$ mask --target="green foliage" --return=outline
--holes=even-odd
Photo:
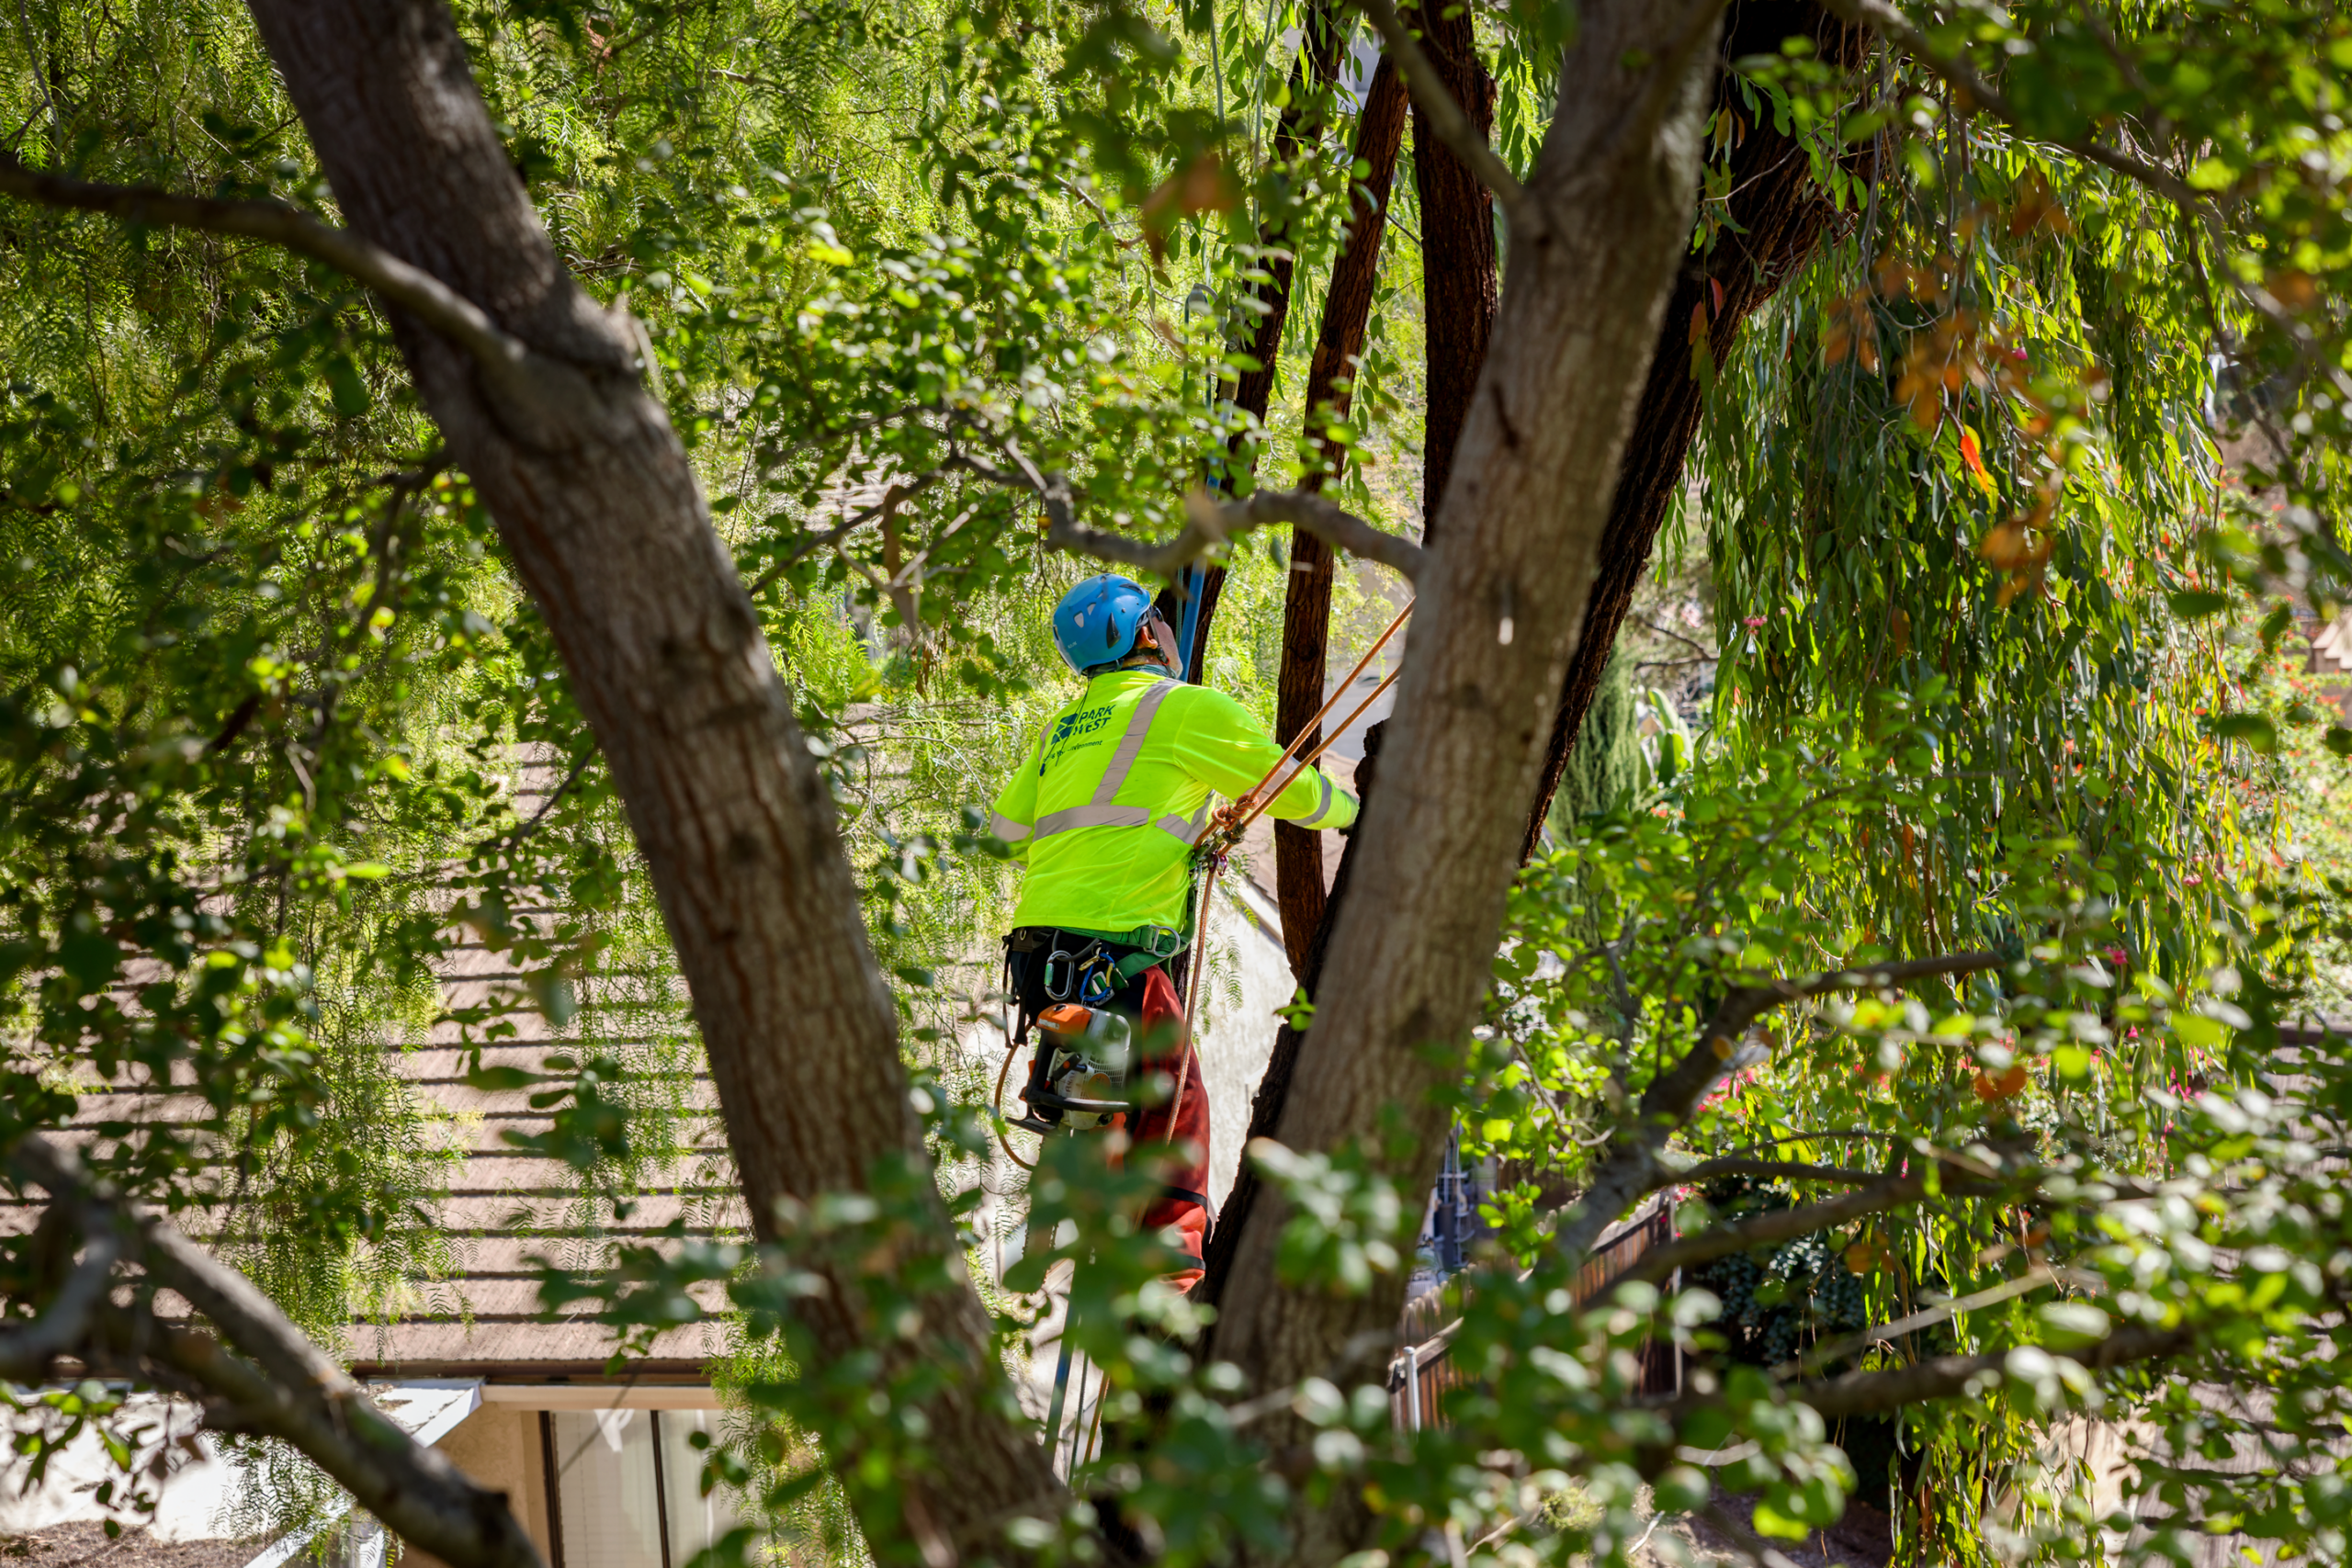
[[[1937,12],[1929,52],[1966,51],[2020,123],[1955,112],[1956,97],[1915,58],[1846,79],[1801,47],[1740,64],[1737,109],[1715,127],[1694,246],[1724,247],[1730,143],[1766,116],[1795,131],[1841,215],[1833,238],[1720,364],[1691,366],[1710,391],[1687,528],[1704,528],[1723,660],[1705,745],[1642,763],[1638,710],[1613,670],[1553,825],[1559,845],[1514,892],[1488,1026],[1459,1051],[1458,1111],[1471,1152],[1506,1156],[1524,1179],[1498,1195],[1503,1257],[1460,1293],[1445,1425],[1395,1431],[1377,1368],[1333,1369],[1292,1389],[1195,1362],[1196,1311],[1159,1281],[1175,1262],[1134,1220],[1157,1177],[1051,1144],[1020,1199],[1041,1242],[989,1283],[1001,1348],[1016,1366],[1045,1313],[1050,1265],[1075,1266],[1069,1334],[1102,1373],[1112,1434],[1061,1517],[1011,1525],[1004,1550],[1070,1557],[1113,1507],[1174,1565],[1276,1548],[1291,1502],[1349,1494],[1395,1561],[1439,1532],[1482,1560],[1621,1562],[1646,1529],[1635,1505],[1698,1507],[1716,1488],[1760,1492],[1758,1527],[1802,1534],[1858,1483],[1831,1428],[1776,1374],[1804,1340],[2049,1279],[1836,1361],[1864,1375],[1924,1348],[1990,1359],[1981,1380],[1904,1413],[1905,1551],[1925,1562],[2101,1551],[2079,1476],[2039,1457],[2056,1424],[2093,1412],[2148,1434],[2141,1483],[2165,1516],[2342,1549],[2335,1384],[2343,1208],[2314,1156],[2352,1111],[2342,1043],[2278,1042],[2296,1010],[2337,1004],[2331,835],[2351,732],[2278,675],[2280,593],[2330,612],[2344,595],[2346,21],[2327,6],[1993,7]],[[872,1172],[856,1196],[814,1194],[771,1247],[746,1238],[616,1250],[610,1271],[547,1270],[546,1301],[597,1303],[624,1357],[724,1290],[739,1354],[726,1372],[742,1397],[708,1483],[742,1489],[842,1556],[859,1517],[902,1514],[903,1488],[952,1467],[914,1405],[940,1389],[1011,1397],[999,1368],[927,1354],[924,1314],[951,1310],[980,1250],[980,1070],[952,1048],[987,984],[1008,874],[972,817],[1058,697],[1041,606],[1082,570],[1037,532],[1044,494],[1065,483],[1077,518],[1164,536],[1193,484],[1284,484],[1333,441],[1359,456],[1339,492],[1390,526],[1413,517],[1418,253],[1392,243],[1345,426],[1295,406],[1314,311],[1337,243],[1346,130],[1340,103],[1304,105],[1299,156],[1271,155],[1295,7],[504,0],[458,8],[476,73],[560,254],[597,298],[643,321],[649,377],[689,445],[774,646],[797,683],[907,1025],[935,1164]],[[324,1341],[383,1316],[450,1260],[432,1218],[446,1131],[401,1083],[386,1053],[437,1025],[487,1053],[536,1011],[566,1039],[538,1072],[477,1057],[474,1083],[533,1089],[552,1126],[523,1149],[573,1170],[582,1213],[622,1205],[677,1156],[690,1112],[679,1087],[696,1064],[675,969],[608,780],[571,700],[548,630],[520,603],[463,476],[445,471],[375,308],[339,281],[242,243],[0,210],[0,1139],[85,1122],[102,1084],[174,1087],[186,1119],[95,1127],[94,1159],[140,1198],[208,1225],[231,1255]],[[0,28],[0,121],[28,164],[322,208],[329,200],[247,22],[234,7],[28,2]],[[1986,947],[1998,964],[1908,988],[1861,985],[1791,1000],[1728,1043],[1739,1066],[1668,1147],[1688,1235],[1813,1200],[1815,1176],[1751,1188],[1678,1178],[1719,1158],[1917,1175],[1918,1198],[1713,1264],[1713,1290],[1595,1292],[1550,1239],[1556,1202],[1623,1138],[1641,1097],[1705,1037],[1729,991]],[[1290,1205],[1282,1267],[1338,1303],[1393,1278],[1409,1254],[1410,1197],[1351,1151],[1260,1149]],[[1514,5],[1479,19],[1499,85],[1498,137],[1528,169],[1549,123],[1560,6]],[[1230,559],[1213,678],[1270,709],[1285,572],[1279,554],[1244,546]],[[1296,265],[1283,390],[1265,421],[1229,401],[1271,231]],[[2204,1469],[2252,1420],[2210,1407],[2192,1379],[2264,1390],[2275,1467],[2222,1483]],[[477,1005],[445,1009],[435,968],[479,941],[536,977]],[[2178,1333],[2177,1372],[2092,1369],[2112,1330]],[[1636,1348],[1671,1339],[1693,1359],[1690,1397],[1645,1401]],[[820,1365],[807,1316],[852,1311],[871,1356]],[[0,1245],[0,1289],[13,1314],[56,1260]],[[105,1390],[44,1396],[66,1425],[109,1417]],[[2121,172],[2066,151],[2094,138],[2155,166]],[[1578,1495],[1524,1542],[1489,1532]],[[1408,239],[1419,217],[1409,179],[1390,217]]]

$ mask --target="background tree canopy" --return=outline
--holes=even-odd
[[[1702,1517],[1758,1561],[1863,1500],[1889,1513],[1903,1562],[2177,1559],[2203,1533],[2344,1555],[2352,1461],[2341,1377],[2352,1232],[2337,1185],[2352,1081],[2342,1037],[2345,715],[2301,664],[2345,600],[2352,27],[2333,5],[1730,4],[921,3],[19,0],[0,34],[0,1150],[50,1218],[0,1245],[0,1367],[15,1404],[119,1423],[120,1381],[195,1395],[289,1497],[330,1476],[411,1542],[465,1568],[537,1561],[503,1507],[372,1418],[322,1351],[447,1268],[446,1142],[390,1064],[438,1021],[492,1045],[526,1012],[636,1009],[643,1056],[481,1066],[482,1087],[538,1087],[583,1189],[622,1195],[680,1136],[665,1070],[708,1060],[753,1226],[739,1246],[618,1249],[605,1272],[548,1271],[548,1303],[594,1303],[623,1352],[726,1294],[755,1439],[711,1451],[709,1472],[843,1561],[1631,1562],[1663,1515]],[[1027,1258],[995,1279],[976,1230],[989,1086],[964,1051],[1016,878],[981,810],[1067,690],[1044,610],[1103,559],[1168,581],[1203,626],[1194,668],[1290,737],[1404,576],[1419,597],[1379,777],[1329,898],[1315,843],[1279,841],[1285,938],[1307,1002],[1283,1030],[1203,1287],[1180,1298],[1134,1215],[1158,1179],[1073,1139],[1036,1150]],[[1489,1251],[1446,1287],[1455,1389],[1438,1425],[1395,1430],[1385,1380],[1422,1198],[1448,1141],[1502,1161]],[[1059,1475],[1010,1382],[1062,1259],[1110,1393],[1101,1456]],[[529,990],[445,1019],[435,964],[479,940],[537,976]],[[195,1107],[171,1122],[73,1126],[79,1095],[123,1081],[170,1087]],[[1649,1201],[1676,1235],[1602,1290],[1580,1281],[1595,1240]],[[2100,1423],[2138,1461],[2121,1497],[2098,1492],[2079,1439]],[[1687,1373],[1645,1393],[1639,1348],[1672,1343]],[[198,1330],[153,1315],[161,1287],[195,1303]]]

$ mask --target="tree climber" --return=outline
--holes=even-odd
[[[1192,848],[1209,820],[1212,792],[1236,800],[1269,776],[1283,750],[1230,695],[1183,682],[1181,642],[1145,589],[1122,576],[1102,573],[1065,593],[1052,615],[1055,643],[1086,689],[1046,721],[1025,761],[994,801],[991,828],[1027,865],[1014,928],[1005,939],[1008,987],[1017,1007],[1016,1043],[1056,1003],[1106,1009],[1134,1021],[1142,1057],[1129,1079],[1148,1091],[1130,1137],[1138,1147],[1164,1142],[1184,1145],[1168,1190],[1144,1214],[1147,1228],[1175,1226],[1197,1261],[1208,1226],[1209,1102],[1179,1000],[1194,923]],[[1349,828],[1359,805],[1318,769],[1293,778],[1267,810],[1309,828]],[[1032,1100],[1032,1116],[1058,1123],[1060,1113]],[[1182,1085],[1172,1113],[1166,1098]],[[1190,1285],[1197,1268],[1175,1281]]]

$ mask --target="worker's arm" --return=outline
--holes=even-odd
[[[1038,775],[1037,763],[1038,742],[1034,739],[1019,768],[992,803],[989,824],[989,831],[1012,848],[1014,859],[1025,859],[1027,845],[1035,825]]]
[[[1170,703],[1170,740],[1181,766],[1227,799],[1236,799],[1261,783],[1283,751],[1238,702],[1222,693],[1201,687],[1186,687],[1182,707]],[[1358,809],[1357,800],[1318,770],[1311,769],[1292,779],[1268,807],[1268,815],[1315,829],[1340,829],[1353,824]],[[1283,763],[1283,777],[1288,777],[1296,765],[1295,761]]]

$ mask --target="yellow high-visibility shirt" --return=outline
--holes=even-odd
[[[1053,927],[1115,936],[1147,928],[1188,929],[1191,849],[1207,823],[1211,793],[1236,799],[1262,780],[1283,750],[1233,697],[1148,670],[1132,669],[1096,675],[1080,696],[1046,722],[1024,763],[994,801],[990,829],[1026,861],[1027,872],[1013,924]],[[1312,828],[1344,828],[1355,820],[1359,803],[1317,769],[1295,776],[1268,807],[1270,815]]]

